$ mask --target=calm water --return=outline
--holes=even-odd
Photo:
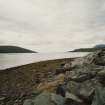
[[[68,58],[79,57],[84,56],[88,53],[75,53],[68,52],[64,53],[19,53],[5,54],[0,54],[0,70],[2,70],[8,68],[14,67],[22,65],[36,62],[41,61],[50,60],[62,58]]]

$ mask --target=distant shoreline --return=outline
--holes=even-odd
[[[75,57],[73,58],[66,58],[56,59],[48,60],[40,61],[32,63],[22,65],[14,67],[7,68],[5,69],[1,69],[0,72],[3,71],[9,70],[13,70],[23,68],[27,66],[31,66],[32,65],[45,63],[49,62],[53,62],[56,61],[54,62],[58,61],[62,61],[65,60],[63,61],[68,60],[66,61],[71,60],[78,58],[80,57]]]
[[[64,53],[47,53],[49,54],[44,53],[40,53],[30,54],[31,53],[25,54],[15,54],[17,53],[13,54],[6,54],[2,55],[1,53],[0,57],[3,59],[0,59],[0,63],[1,61],[0,66],[0,70],[2,70],[20,67],[25,65],[39,62],[51,60],[61,59],[70,58],[82,57],[88,54],[89,53],[75,53],[68,52]]]

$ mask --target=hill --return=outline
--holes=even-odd
[[[92,48],[82,48],[76,49],[70,52],[93,52],[101,49],[105,49],[105,44],[100,44],[98,45],[97,45]]]
[[[105,48],[105,44],[98,44],[100,45],[97,45],[93,48]]]
[[[76,49],[70,52],[93,52],[99,50],[98,48],[79,48],[81,49]]]
[[[36,52],[23,48],[15,46],[0,46],[0,53],[36,53]]]

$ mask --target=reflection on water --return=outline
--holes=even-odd
[[[6,54],[0,54],[0,70],[8,68],[22,65],[36,62],[41,61],[48,60],[57,59],[64,58],[68,58],[79,57],[84,56],[88,53],[76,53],[66,52],[64,53],[16,53],[8,54],[10,53]]]

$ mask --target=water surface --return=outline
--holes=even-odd
[[[0,70],[2,70],[8,68],[14,67],[27,64],[41,61],[50,60],[57,59],[66,58],[81,57],[86,55],[88,53],[78,53],[67,52],[63,53],[14,53],[0,54]]]

